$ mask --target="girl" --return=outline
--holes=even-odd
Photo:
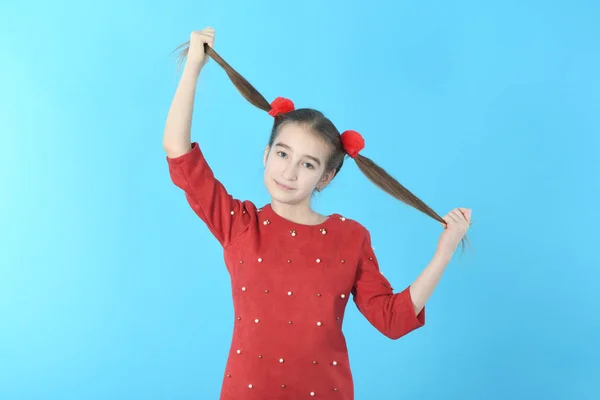
[[[391,339],[397,339],[424,325],[426,304],[457,247],[464,238],[470,222],[471,210],[462,208],[453,210],[442,218],[369,159],[359,154],[364,146],[364,139],[355,131],[340,132],[321,112],[311,109],[295,109],[292,101],[280,97],[269,103],[213,50],[214,30],[209,28],[193,33],[180,54],[187,60],[167,118],[163,142],[172,181],[183,190],[190,205],[223,247],[225,262],[231,279],[235,318],[232,342],[221,390],[221,399],[327,399],[350,400],[354,398],[353,381],[342,327],[345,308],[351,294],[358,309],[376,329]],[[234,199],[215,177],[196,142],[191,143],[190,130],[197,79],[209,56],[219,63],[245,98],[275,119],[264,155],[264,182],[271,197],[270,203],[258,209],[252,202]],[[323,190],[340,170],[346,156],[354,159],[363,173],[383,190],[434,218],[444,226],[436,251],[430,263],[411,285],[396,293],[380,271],[371,245],[369,232],[357,222],[338,214],[322,215],[311,209],[310,200],[312,192]]]

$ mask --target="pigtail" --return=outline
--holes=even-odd
[[[376,164],[370,159],[360,154],[353,157],[361,172],[373,183],[378,187],[401,202],[413,207],[441,223],[445,223],[444,219],[432,209],[389,174],[382,168]],[[461,241],[463,253],[464,251],[465,243],[470,244],[466,236]]]
[[[209,56],[222,67],[236,88],[242,95],[247,100],[256,107],[267,112],[271,111],[271,105],[250,83],[235,70],[213,49],[209,45],[205,43],[204,48],[207,55]],[[175,49],[174,52],[179,51],[177,58],[178,58],[178,67],[180,68],[188,54],[190,41],[187,41]]]

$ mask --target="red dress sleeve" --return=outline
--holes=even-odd
[[[248,229],[251,217],[248,209],[251,204],[233,198],[227,191],[220,181],[215,178],[200,149],[198,143],[194,142],[190,151],[178,157],[172,158],[167,157],[170,175],[173,183],[184,191],[187,200],[192,209],[201,219],[223,247],[227,246],[232,243],[243,233]]]
[[[398,339],[425,324],[425,308],[416,316],[410,292],[409,287],[398,293],[394,293],[392,287],[386,278],[381,273],[373,250],[371,246],[371,238],[367,230],[352,292],[354,301],[359,310],[374,327],[390,339]]]

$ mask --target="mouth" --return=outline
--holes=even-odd
[[[274,181],[278,187],[282,189],[288,191],[292,191],[296,189],[290,187],[283,184],[282,184],[276,180],[274,180]]]

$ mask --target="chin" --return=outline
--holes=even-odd
[[[295,205],[301,203],[303,199],[301,193],[298,192],[298,190],[287,191],[278,186],[274,180],[270,180],[269,182],[264,182],[266,183],[266,187],[272,199],[273,200],[279,203],[290,205]]]

